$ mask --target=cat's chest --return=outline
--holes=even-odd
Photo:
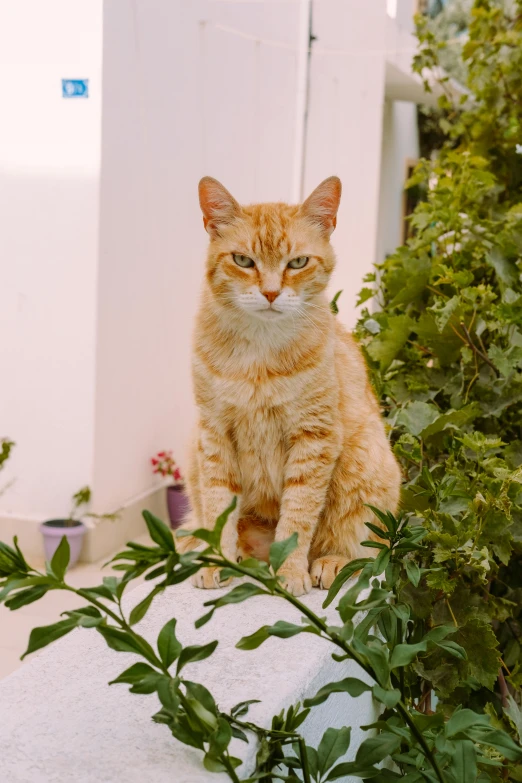
[[[301,373],[290,370],[254,365],[229,374],[223,373],[214,383],[215,394],[224,405],[231,405],[246,413],[254,408],[263,410],[268,407],[273,408],[290,406],[303,397],[305,390],[310,388],[311,378],[311,373]]]
[[[247,411],[237,410],[232,430],[232,434],[242,478],[245,496],[255,495],[261,492],[262,496],[280,498],[284,471],[288,450],[288,417],[279,408],[253,408]]]

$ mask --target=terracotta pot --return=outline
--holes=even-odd
[[[167,502],[168,510],[171,526],[174,529],[179,527],[190,508],[189,500],[182,486],[169,486],[167,489]]]
[[[69,543],[70,549],[70,556],[69,567],[75,565],[78,560],[81,550],[84,536],[87,528],[82,522],[62,519],[56,519],[43,522],[40,526],[43,538],[46,560],[50,561],[64,535],[65,535]]]

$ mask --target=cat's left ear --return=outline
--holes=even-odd
[[[301,213],[312,222],[320,227],[328,238],[336,227],[337,214],[340,202],[342,187],[340,179],[335,176],[331,176],[323,181],[312,193],[301,206]]]
[[[233,222],[241,214],[241,208],[239,204],[222,184],[215,179],[207,176],[202,178],[199,184],[199,200],[203,215],[203,220],[205,228],[211,237],[219,236],[219,228]]]

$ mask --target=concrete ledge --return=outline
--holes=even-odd
[[[176,741],[165,726],[154,724],[149,718],[160,707],[156,695],[131,695],[126,685],[106,685],[136,659],[135,655],[110,651],[95,630],[79,629],[52,645],[0,683],[0,780],[12,783],[134,783],[192,783],[228,781],[228,776],[205,771],[201,753]],[[187,666],[184,675],[209,687],[223,711],[244,699],[259,698],[263,702],[252,706],[248,717],[259,724],[269,727],[272,716],[291,704],[314,694],[325,682],[362,674],[352,661],[337,663],[331,659],[332,646],[309,633],[285,640],[271,638],[255,651],[240,651],[234,648],[240,637],[279,619],[300,622],[299,614],[282,600],[260,597],[218,610],[211,621],[199,631],[194,628],[194,620],[206,612],[202,603],[227,591],[201,591],[186,583],[171,588],[155,599],[145,619],[139,624],[139,630],[154,646],[160,629],[174,615],[178,620],[177,634],[184,645],[220,639],[217,650],[209,659]],[[361,740],[360,726],[375,721],[378,709],[368,692],[353,700],[346,694],[336,694],[314,709],[301,728],[309,744],[316,746],[326,727],[352,725],[352,745],[346,759],[351,759]],[[236,739],[231,751],[245,760],[238,773],[245,778],[253,769],[256,747],[252,739],[248,746]],[[315,590],[303,600],[316,612],[333,620],[336,612],[320,608],[326,592]],[[144,583],[131,592],[126,601],[127,610],[145,596],[152,586]]]
[[[147,509],[168,523],[168,517],[166,505],[166,491],[164,486],[156,487],[129,500],[122,508],[117,519],[113,521],[104,519],[94,522],[90,519],[85,520],[88,527],[84,540],[79,562],[96,562],[123,546],[127,541],[148,532],[142,516],[142,509]],[[29,561],[44,561],[43,543],[39,525],[45,518],[38,519],[0,514],[0,540],[10,543],[17,534],[20,546]]]

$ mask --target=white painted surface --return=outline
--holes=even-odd
[[[229,776],[206,772],[202,764],[202,753],[173,739],[167,727],[154,724],[149,718],[160,706],[156,695],[131,695],[124,684],[108,687],[107,683],[135,661],[135,655],[116,652],[107,648],[102,638],[93,630],[78,630],[43,651],[40,655],[0,683],[0,779],[15,783],[108,783],[153,781],[157,783],[198,783],[202,781],[227,781]],[[185,584],[170,588],[156,599],[138,630],[154,645],[161,627],[173,616],[178,617],[177,634],[183,644],[201,644],[219,638],[218,650],[207,660],[188,666],[183,675],[208,687],[223,711],[248,698],[261,698],[262,702],[251,707],[247,718],[268,727],[273,716],[294,702],[312,695],[327,681],[359,675],[353,662],[336,663],[331,659],[331,646],[313,635],[299,636],[287,640],[271,639],[255,651],[240,651],[234,648],[239,638],[279,619],[299,622],[299,615],[292,607],[277,599],[257,597],[239,605],[221,608],[207,625],[196,631],[193,621],[207,611],[202,605],[211,595]],[[367,693],[354,700],[345,694],[336,694],[314,710],[302,727],[307,743],[316,746],[327,726],[352,725],[351,759],[363,736],[359,726],[372,722],[377,714],[373,701]],[[239,771],[243,778],[251,771],[256,745],[233,740],[232,752],[246,761]],[[304,600],[314,611],[333,619],[334,611],[320,609],[326,593],[315,590]],[[130,596],[131,606],[145,596],[151,585],[138,586]],[[212,591],[213,598],[226,591]]]
[[[407,160],[414,161],[418,159],[419,154],[418,135],[416,131],[416,105],[409,103],[387,101],[385,105],[383,125],[381,180],[379,199],[379,218],[378,255],[382,258],[391,253],[402,243],[404,186],[407,174]]]
[[[0,300],[0,368],[0,436],[10,436],[17,444],[0,484],[15,481],[0,501],[3,510],[19,516],[41,518],[68,513],[71,494],[89,481],[91,473],[94,411],[95,333],[98,213],[98,184],[101,119],[101,82],[102,0],[0,0]],[[87,100],[63,100],[61,78],[89,78],[91,97]]]
[[[324,178],[335,173],[343,181],[343,192],[336,229],[332,237],[338,260],[330,289],[332,294],[343,288],[343,295],[339,302],[341,319],[351,327],[358,317],[355,308],[356,296],[362,285],[362,278],[371,268],[376,258],[377,214],[385,75],[385,57],[386,9],[382,0],[323,0],[314,5],[314,32],[317,37],[316,52],[313,59],[311,82],[310,116],[306,168],[306,191],[310,191]],[[322,53],[325,48],[349,52],[336,55]]]

